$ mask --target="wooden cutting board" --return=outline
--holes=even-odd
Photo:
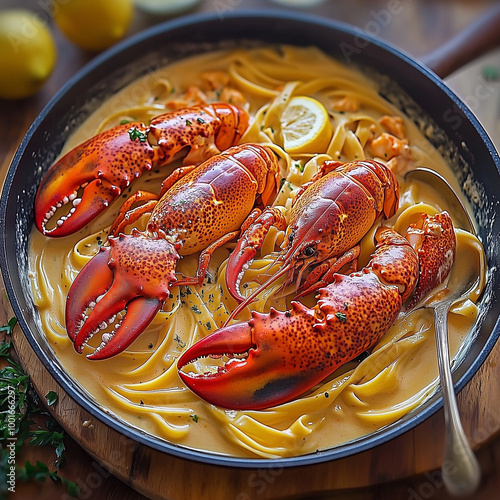
[[[185,500],[207,498],[247,500],[252,499],[310,498],[311,492],[323,492],[369,487],[414,476],[440,468],[444,443],[444,423],[442,410],[412,430],[373,449],[342,459],[301,468],[300,474],[295,468],[281,468],[273,467],[258,469],[238,469],[197,463],[168,455],[126,438],[94,417],[76,403],[55,381],[37,357],[19,327],[16,327],[13,337],[16,350],[42,400],[51,389],[58,393],[58,401],[50,411],[72,437],[100,464],[124,482],[150,498]],[[466,433],[476,450],[482,447],[500,430],[500,344],[498,343],[474,377],[458,396],[458,403]],[[102,469],[100,477],[95,463],[88,475],[96,485],[103,481],[105,474]],[[4,321],[12,315],[5,299],[0,320]]]

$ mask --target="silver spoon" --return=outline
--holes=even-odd
[[[470,494],[476,490],[480,482],[481,474],[478,462],[465,435],[460,419],[453,384],[450,365],[448,338],[448,314],[450,306],[459,298],[467,298],[477,285],[478,275],[474,273],[465,280],[456,273],[457,266],[453,266],[446,287],[428,296],[420,307],[433,308],[439,372],[443,399],[446,432],[444,456],[441,470],[444,483],[450,493],[456,495],[465,495]],[[462,226],[471,233],[475,234],[474,226],[467,212],[455,192],[444,178],[430,169],[421,168],[410,171],[405,175],[405,179],[412,178],[423,181],[434,187],[441,193],[454,214],[460,214],[459,221]]]
[[[405,180],[411,177],[415,180],[422,181],[435,189],[440,195],[449,208],[458,226],[477,236],[475,231],[475,227],[469,214],[455,191],[448,182],[442,175],[435,171],[425,167],[419,167],[410,171],[405,174]]]

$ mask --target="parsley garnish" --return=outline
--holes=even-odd
[[[199,417],[195,414],[191,414],[190,417],[195,423],[197,423],[199,419]]]
[[[65,461],[64,431],[55,420],[40,403],[38,396],[30,382],[28,375],[13,356],[13,348],[12,341],[1,340],[0,345],[0,356],[2,360],[0,372],[0,436],[4,442],[15,440],[15,454],[19,457],[23,446],[52,446],[55,453],[54,465],[57,470],[51,471],[48,465],[38,461],[34,465],[28,461],[22,466],[16,463],[16,479],[23,481],[43,481],[49,478],[66,486],[68,494],[76,497],[80,492],[78,485],[60,476],[58,469]],[[10,449],[3,445],[0,451],[0,475],[5,478],[12,465],[9,461]],[[17,322],[17,318],[13,318],[5,325],[0,327],[0,333],[10,335]],[[57,394],[51,390],[46,396],[47,404],[52,405],[57,401]],[[7,483],[0,483],[0,497],[7,493]]]
[[[9,335],[12,334],[14,328],[17,323],[17,319],[16,317],[12,317],[9,321],[7,325],[1,326],[0,327],[0,333],[4,332]]]
[[[147,140],[147,135],[135,127],[130,128],[128,131],[129,136],[132,141],[137,140],[141,142],[146,142]]]
[[[335,315],[342,323],[346,323],[347,317],[346,313],[340,312],[336,312]]]
[[[57,393],[53,391],[49,391],[49,393],[47,393],[45,397],[48,405],[51,406],[57,401],[58,397]]]
[[[186,343],[180,338],[178,334],[175,334],[174,336],[174,340],[177,344],[180,349],[183,349],[186,345]]]
[[[203,124],[206,122],[201,118],[197,118],[197,122],[201,124]]]

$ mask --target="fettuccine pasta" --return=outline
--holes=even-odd
[[[76,275],[106,240],[107,231],[118,211],[123,197],[81,232],[68,237],[49,239],[34,230],[31,236],[30,273],[34,298],[46,339],[67,372],[88,392],[90,398],[123,420],[161,439],[191,448],[234,456],[274,458],[299,455],[331,448],[372,433],[414,410],[436,390],[438,379],[432,311],[424,309],[402,315],[370,353],[341,367],[313,391],[291,402],[263,411],[230,411],[207,404],[182,385],[175,362],[184,350],[222,325],[236,304],[225,288],[226,259],[235,242],[228,243],[214,254],[203,286],[173,287],[171,296],[146,331],[124,352],[106,361],[91,361],[76,353],[65,329],[64,313],[67,292]],[[289,211],[294,196],[325,160],[348,161],[372,157],[388,164],[400,182],[400,206],[396,215],[384,223],[403,234],[417,211],[433,214],[448,208],[433,189],[418,182],[404,182],[404,173],[417,166],[426,166],[440,172],[459,190],[449,167],[414,124],[379,94],[375,83],[313,48],[297,48],[285,46],[220,52],[201,55],[167,66],[135,82],[108,100],[81,125],[64,146],[66,151],[99,132],[128,120],[148,120],[165,112],[200,102],[230,102],[248,109],[252,123],[240,142],[255,142],[267,145],[279,156],[282,169],[282,183],[275,203]],[[316,98],[328,112],[332,133],[325,151],[306,150],[291,156],[284,148],[282,116],[294,95]],[[479,311],[475,303],[484,285],[484,274],[470,300],[459,302],[450,313],[450,350],[454,356],[466,339]],[[283,241],[283,231],[272,229],[259,255],[245,274],[241,289],[248,294],[272,271],[272,255]],[[480,244],[471,234],[457,229],[457,254],[464,269],[479,261]],[[293,290],[286,296],[275,297],[279,282],[261,294],[251,309],[267,312],[270,306],[285,309],[293,297]],[[144,174],[132,188],[158,192],[161,182],[177,164]],[[373,249],[374,226],[361,243],[360,266],[366,264]],[[197,255],[182,258],[176,271],[188,276],[196,275]],[[312,307],[315,298],[311,294],[303,302]],[[143,216],[137,227],[143,229],[148,216]],[[95,348],[101,339],[92,339]]]

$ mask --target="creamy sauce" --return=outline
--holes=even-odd
[[[94,401],[125,421],[159,438],[185,446],[234,456],[263,457],[293,456],[339,445],[370,433],[395,421],[422,403],[436,388],[438,377],[432,311],[423,309],[400,317],[365,360],[347,363],[312,392],[290,403],[265,411],[228,411],[211,406],[198,398],[184,386],[177,375],[176,360],[187,347],[222,324],[236,303],[224,293],[223,279],[224,262],[234,242],[217,251],[208,270],[215,279],[188,290],[172,288],[173,296],[146,331],[122,354],[104,361],[90,361],[76,352],[63,327],[66,294],[77,273],[106,239],[106,231],[123,201],[122,197],[101,216],[76,235],[58,239],[47,238],[34,230],[31,236],[30,265],[33,293],[47,341],[70,376],[80,384]],[[377,94],[374,83],[314,49],[285,49],[259,49],[203,55],[166,67],[135,82],[106,102],[82,124],[65,144],[65,152],[104,129],[114,126],[126,119],[148,120],[191,98],[195,85],[210,102],[221,98],[222,92],[209,90],[201,74],[221,70],[229,76],[224,88],[228,99],[241,99],[252,116],[252,125],[241,142],[274,143],[282,162],[284,183],[276,202],[289,208],[292,196],[326,158],[344,161],[374,156],[390,165],[400,181],[400,208],[394,217],[384,223],[404,233],[415,209],[432,213],[447,209],[438,193],[420,182],[404,183],[403,174],[415,166],[425,166],[440,172],[459,190],[450,168],[414,125],[403,117],[404,134],[401,153],[392,157],[377,157],[373,140],[388,131],[380,123],[383,116],[400,116],[399,112]],[[333,134],[328,150],[319,156],[306,152],[292,158],[281,149],[278,131],[268,124],[273,113],[277,122],[289,95],[310,95],[322,102],[331,116]],[[469,300],[454,306],[450,315],[450,353],[455,356],[477,317],[477,306]],[[467,233],[458,237],[458,257],[466,275],[467,268],[477,266],[479,243]],[[160,182],[178,163],[144,174],[132,188],[159,191]],[[373,249],[374,228],[363,240],[360,261],[363,266]],[[197,263],[194,255],[180,261],[178,271],[194,276]],[[264,257],[255,261],[245,278],[250,283],[270,261]],[[271,231],[261,252],[265,256],[284,235],[278,231]],[[257,302],[254,307],[285,306],[284,299]],[[482,281],[471,298],[476,301],[482,287]],[[95,347],[101,342],[99,337],[89,342]],[[305,303],[314,305],[314,297],[307,297]]]

